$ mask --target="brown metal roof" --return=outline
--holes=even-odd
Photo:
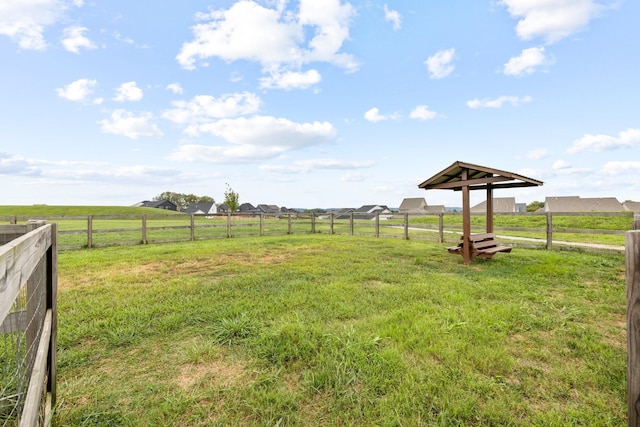
[[[452,165],[418,185],[419,188],[427,190],[432,189],[446,189],[459,190],[464,186],[468,186],[470,190],[486,189],[489,183],[493,189],[535,186],[542,186],[543,182],[514,173],[472,164],[464,162],[456,161]],[[466,181],[462,181],[462,176],[463,170],[467,170],[468,177]]]

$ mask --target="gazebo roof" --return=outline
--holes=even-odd
[[[455,161],[452,165],[418,185],[419,188],[427,190],[434,189],[443,189],[460,190],[467,185],[470,190],[487,189],[489,183],[493,189],[535,186],[542,186],[543,182],[514,173],[458,161]],[[463,170],[467,170],[467,180],[462,180]]]

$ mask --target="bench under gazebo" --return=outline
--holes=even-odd
[[[497,243],[493,231],[493,190],[498,189],[537,186],[542,186],[543,182],[514,173],[468,163],[457,161],[450,166],[418,185],[418,187],[425,190],[438,189],[446,189],[462,192],[463,216],[463,232],[458,246],[448,248],[449,252],[462,254],[465,264],[470,264],[473,258],[479,256],[490,258],[496,253],[502,251],[510,251],[510,247],[503,246]],[[472,235],[471,231],[470,208],[470,190],[486,190],[486,233]]]

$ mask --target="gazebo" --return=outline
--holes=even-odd
[[[457,191],[462,191],[463,217],[463,229],[461,250],[465,264],[470,264],[474,254],[471,249],[470,190],[486,190],[486,233],[493,233],[493,189],[541,186],[543,182],[514,173],[468,163],[456,161],[452,165],[417,186],[423,190],[440,189],[445,189]]]

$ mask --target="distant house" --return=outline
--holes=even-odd
[[[327,218],[330,214],[334,214],[334,219],[348,219],[350,218],[350,214],[355,211],[355,208],[343,208],[335,210],[331,210],[327,212]]]
[[[165,200],[159,201],[143,201],[135,205],[139,207],[148,207],[167,210],[178,211],[178,207],[175,203]]]
[[[634,212],[634,214],[640,214],[640,202],[639,202],[628,201],[623,203],[623,207],[625,210]]]
[[[498,198],[493,197],[493,213],[520,213],[526,211],[526,205],[517,203],[516,202],[514,197]],[[486,200],[470,208],[471,213],[486,213]]]
[[[217,212],[220,213],[229,213],[230,211],[229,206],[225,203],[221,203],[223,204],[217,205]]]
[[[618,212],[626,210],[621,203],[614,197],[604,198],[581,198],[578,196],[565,196],[561,197],[546,197],[545,202],[545,212],[559,213],[582,212]]]
[[[218,209],[214,202],[202,202],[198,203],[193,203],[183,210],[183,212],[188,214],[205,215],[213,215],[217,213]]]
[[[256,208],[258,211],[263,213],[270,214],[274,214],[281,213],[280,208],[276,205],[259,204]]]
[[[389,219],[393,217],[393,212],[385,205],[364,205],[354,211],[354,218],[361,219],[374,219],[378,215],[380,219]]]
[[[244,203],[239,206],[238,211],[242,213],[260,213],[260,210],[259,210],[250,203]]]
[[[445,205],[433,205],[429,206],[424,198],[404,198],[399,208],[399,213],[402,214],[419,215],[434,214],[445,213]]]

